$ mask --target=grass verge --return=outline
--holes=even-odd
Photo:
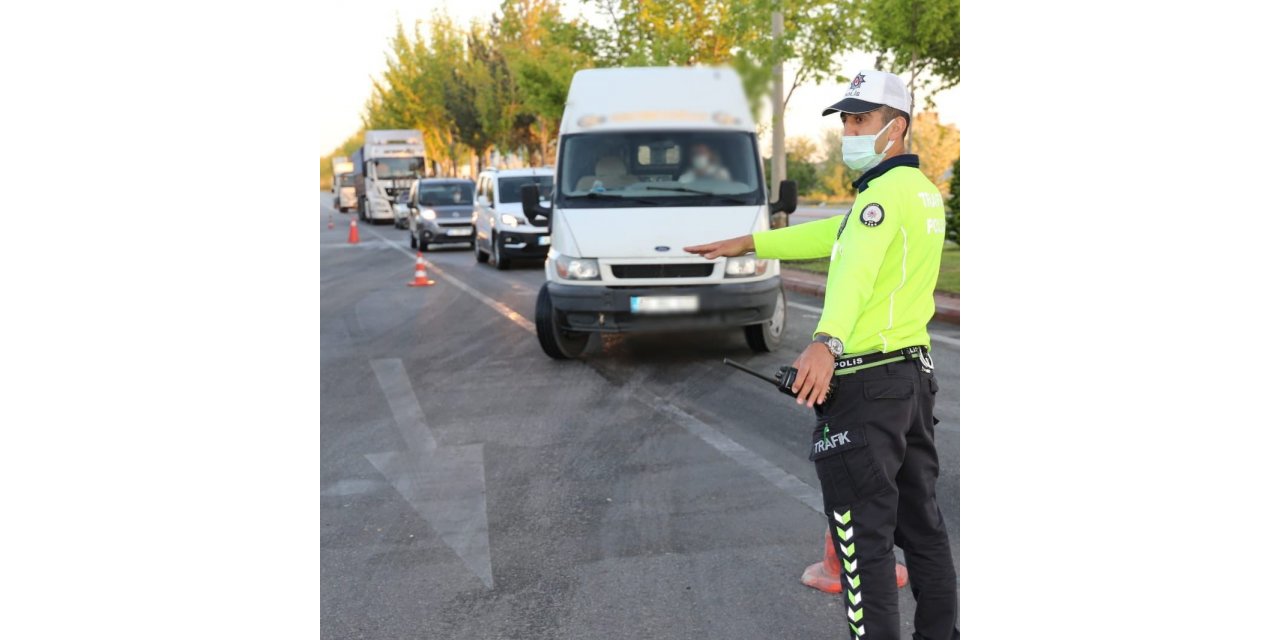
[[[958,294],[960,293],[960,246],[948,243],[944,247],[936,289],[937,291]],[[782,265],[787,268],[802,270],[826,275],[830,261],[826,258],[814,260],[792,261],[783,261]]]

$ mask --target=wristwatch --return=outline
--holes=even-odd
[[[824,334],[818,334],[813,341],[823,343],[828,349],[834,358],[840,358],[844,352],[844,346],[842,341],[838,338]]]

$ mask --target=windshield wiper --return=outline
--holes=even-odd
[[[716,192],[706,191],[677,186],[667,187],[652,185],[642,185],[643,189],[661,190],[691,193],[716,197],[733,204],[738,204],[742,205],[749,204],[749,202],[741,198],[733,196],[741,194],[721,194]]]
[[[647,199],[630,196],[616,193],[590,192],[583,195],[567,195],[565,199],[579,199],[583,198],[596,199],[608,199],[617,200],[622,199],[634,202],[651,205],[660,205],[661,203]]]

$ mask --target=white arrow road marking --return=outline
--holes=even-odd
[[[398,428],[410,450],[434,450],[437,444],[431,431],[426,422],[425,417],[401,359],[381,359],[370,362],[389,405]]]
[[[466,566],[490,588],[494,588],[489,541],[483,451],[483,445],[440,446],[429,428],[403,363],[398,359],[383,359],[370,362],[409,450],[369,454],[365,456],[448,546],[453,549]]]

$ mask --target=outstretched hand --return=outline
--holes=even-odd
[[[747,235],[705,244],[684,247],[684,251],[702,256],[709,260],[713,260],[719,257],[726,256],[730,257],[742,255],[754,249],[753,236]]]

